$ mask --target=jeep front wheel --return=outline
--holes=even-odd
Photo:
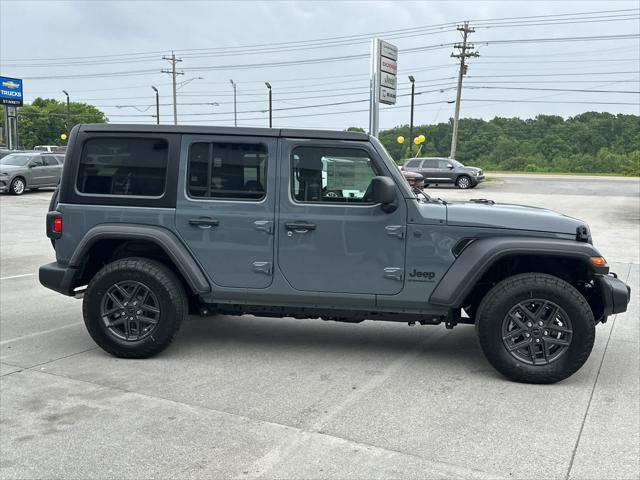
[[[554,276],[538,273],[516,275],[504,280],[490,290],[479,305],[476,316],[476,327],[481,348],[489,361],[500,373],[517,382],[532,383],[554,383],[567,378],[577,371],[586,361],[592,349],[595,336],[595,322],[591,309],[583,296],[570,284]]]
[[[143,258],[126,258],[106,265],[92,279],[84,295],[83,308],[84,321],[90,335],[102,349],[115,356],[125,358],[143,358],[151,356],[165,349],[172,341],[188,311],[188,304],[182,284],[173,272],[161,263]]]

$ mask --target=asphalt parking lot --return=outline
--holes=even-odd
[[[352,324],[305,320],[236,317],[190,318],[171,347],[156,358],[139,361],[115,359],[96,347],[83,327],[80,301],[56,294],[38,285],[37,267],[55,256],[44,233],[44,218],[52,191],[30,192],[21,197],[0,195],[0,478],[483,478],[640,479],[640,352],[639,303],[640,183],[638,179],[501,175],[473,190],[429,189],[430,194],[448,199],[483,198],[550,208],[588,221],[596,244],[617,274],[633,288],[630,309],[599,326],[594,350],[584,368],[560,384],[542,386],[511,383],[497,374],[482,356],[471,327],[417,326],[379,322]]]

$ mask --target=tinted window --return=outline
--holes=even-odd
[[[405,167],[414,168],[415,168],[419,167],[420,161],[421,160],[410,160],[406,162]]]
[[[46,166],[57,166],[60,164],[54,156],[43,156],[44,164]]]
[[[429,168],[433,169],[434,168],[438,168],[438,160],[432,159],[427,159],[423,161],[422,168]]]
[[[198,142],[191,144],[189,152],[188,177],[188,194],[193,197],[252,200],[262,200],[266,194],[267,158],[267,150],[265,145],[252,143],[218,143]]]
[[[306,202],[315,202],[370,203],[368,196],[370,181],[377,174],[367,152],[360,149],[321,147],[297,147],[292,151],[291,165],[292,169],[291,176],[292,195],[295,200]]]
[[[56,160],[61,164],[65,163],[64,162],[64,156],[62,155],[55,155]]]
[[[168,155],[168,142],[163,139],[141,138],[95,138],[87,141],[84,146],[78,172],[77,183],[77,188],[81,193],[112,195],[143,196],[160,196],[164,193]]]
[[[439,168],[442,169],[448,169],[452,164],[450,161],[446,160],[439,160]]]

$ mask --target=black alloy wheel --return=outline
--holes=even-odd
[[[569,317],[560,306],[551,301],[539,299],[532,299],[518,303],[509,310],[502,323],[502,339],[507,350],[515,359],[530,365],[542,365],[549,364],[557,360],[568,351],[573,333]]]
[[[120,339],[127,341],[138,341],[152,334],[158,323],[160,316],[160,305],[156,296],[150,288],[140,282],[134,281],[122,281],[111,286],[103,296],[101,304],[101,318],[110,333]]]

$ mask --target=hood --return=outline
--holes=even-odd
[[[1,164],[0,163],[0,173],[5,172],[9,173],[18,170],[23,170],[27,168],[26,166],[5,165]]]
[[[578,227],[587,225],[586,223],[574,218],[549,210],[541,208],[517,205],[490,203],[462,202],[447,203],[447,224],[457,226],[482,227],[508,229],[538,231],[575,235]]]

